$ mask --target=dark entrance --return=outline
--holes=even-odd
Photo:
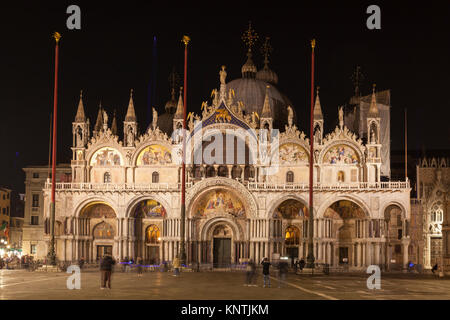
[[[348,247],[339,247],[339,264],[347,264],[349,263],[348,256]]]
[[[97,248],[97,259],[102,259],[105,254],[112,255],[112,246],[110,245],[98,245]]]
[[[151,264],[159,264],[159,246],[147,246],[147,259],[150,265]]]
[[[213,249],[213,267],[220,268],[229,267],[231,263],[231,239],[229,238],[214,238]]]
[[[286,249],[286,253],[289,258],[291,258],[291,264],[293,265],[294,262],[297,258],[298,260],[298,247],[287,247]]]

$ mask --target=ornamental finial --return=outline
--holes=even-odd
[[[57,32],[54,32],[53,35],[54,40],[55,38],[56,43],[58,43],[61,37],[61,34]]]
[[[261,48],[261,52],[263,55],[265,60],[265,64],[266,64],[270,61],[268,59],[273,50],[272,46],[270,44],[270,37],[268,36],[266,36],[265,41]]]
[[[243,41],[248,48],[248,51],[251,51],[251,49],[255,44],[258,38],[258,36],[254,29],[252,29],[251,22],[250,20],[249,22],[249,26],[247,30],[243,33],[242,38]]]
[[[187,46],[190,40],[191,40],[189,36],[185,35],[184,34],[182,41],[185,45],[186,46]]]

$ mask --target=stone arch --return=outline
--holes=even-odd
[[[371,212],[367,204],[361,199],[355,196],[351,196],[341,195],[342,196],[334,197],[332,196],[330,197],[320,204],[319,208],[316,212],[319,214],[314,218],[324,218],[324,215],[327,209],[332,205],[337,202],[344,200],[352,202],[359,206],[363,211],[365,214],[365,218],[371,218],[370,213]]]
[[[355,152],[358,157],[358,163],[353,165],[357,165],[360,166],[363,164],[364,160],[364,154],[360,146],[350,141],[346,140],[337,140],[324,146],[324,147],[320,153],[318,159],[319,164],[323,164],[325,165],[328,163],[324,163],[324,157],[328,151],[332,148],[337,146],[342,145],[346,146],[350,148]]]
[[[401,211],[402,219],[406,219],[406,214],[407,212],[405,206],[401,203],[397,201],[390,201],[386,203],[381,207],[383,209],[380,211],[382,214],[383,220],[384,218],[384,214],[386,210],[389,206],[395,206],[399,207]]]
[[[141,153],[148,147],[155,145],[161,146],[167,148],[171,155],[172,161],[173,162],[168,165],[171,165],[175,163],[174,155],[171,153],[173,153],[173,149],[171,144],[165,141],[161,141],[157,140],[159,141],[153,141],[146,143],[145,143],[134,150],[131,157],[131,163],[136,166],[138,166],[137,161]]]
[[[223,139],[223,144],[226,144],[226,141],[229,128],[225,129],[213,127],[215,128],[204,128],[200,131],[196,132],[194,136],[190,136],[187,142],[187,146],[188,150],[187,155],[192,164],[207,164],[203,162],[203,153],[201,156],[201,163],[197,163],[198,161],[197,151],[205,148],[204,143],[210,141],[212,137],[218,134],[221,134]],[[238,164],[245,165],[243,164],[252,165],[256,163],[257,159],[253,159],[253,156],[257,157],[257,153],[258,141],[254,133],[247,133],[247,131],[235,125],[230,125],[236,127],[230,130],[233,137],[233,153],[236,152],[235,143],[235,138],[237,144],[242,143],[244,144],[244,150],[249,151],[244,156],[244,162],[242,163],[238,162],[239,158],[235,153],[233,156],[233,163],[223,163],[228,165]],[[224,149],[223,158],[224,160],[228,160],[228,156],[225,158],[226,149]],[[234,160],[236,156],[236,163]]]
[[[117,152],[117,153],[120,157],[120,166],[124,166],[125,164],[125,157],[121,149],[116,146],[112,146],[107,143],[103,143],[105,144],[100,144],[91,150],[90,149],[86,155],[86,158],[89,166],[92,167],[91,163],[93,160],[93,156],[99,151],[104,148],[108,148],[112,150]]]
[[[271,207],[265,212],[269,215],[265,217],[268,218],[272,218],[275,211],[281,204],[287,200],[296,200],[303,204],[307,208],[309,213],[309,208],[308,201],[294,194],[289,194],[284,196],[283,196],[274,201]],[[314,210],[315,213],[318,210]]]
[[[257,217],[258,209],[257,202],[253,196],[244,185],[233,179],[221,177],[219,178],[216,177],[212,178],[207,178],[197,183],[190,189],[186,196],[186,211],[189,215],[193,215],[192,211],[196,202],[206,193],[214,189],[220,188],[227,189],[231,191],[236,194],[239,194],[243,204],[245,206],[246,216],[248,218],[253,217]]]
[[[309,166],[309,149],[308,151],[309,146],[305,146],[307,145],[291,139],[279,143],[278,152],[276,152],[271,155],[271,159],[272,163],[279,163],[279,165],[287,166],[294,165],[300,165]],[[303,155],[298,155],[294,162],[281,159],[294,152],[294,148],[298,148],[296,150],[303,153]],[[279,157],[279,159],[274,159],[275,155]]]
[[[93,239],[96,240],[113,240],[117,233],[115,226],[105,221],[102,221],[93,226],[92,231]],[[103,235],[104,231],[108,232],[107,233]]]
[[[229,218],[223,217],[212,217],[200,226],[200,233],[199,233],[201,241],[208,241],[212,238],[212,233],[216,227],[222,224],[229,226],[233,232],[232,237],[235,241],[241,241],[245,240],[245,237],[243,231],[240,227],[236,222]]]
[[[118,207],[116,206],[115,202],[110,199],[108,199],[100,197],[92,197],[94,198],[89,198],[82,201],[76,206],[74,212],[75,212],[74,216],[76,217],[80,217],[83,210],[87,207],[91,205],[99,204],[103,204],[108,206],[112,208],[117,218],[120,216],[119,213]]]
[[[166,200],[159,196],[152,194],[148,194],[150,195],[143,195],[137,196],[132,199],[127,203],[125,213],[125,217],[132,217],[132,215],[136,207],[141,201],[148,200],[154,200],[160,203],[164,208],[166,212],[166,216],[165,217],[171,216],[171,208]]]

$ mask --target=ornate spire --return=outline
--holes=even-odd
[[[265,97],[263,107],[261,115],[261,118],[271,118],[272,116],[272,115],[269,98],[269,90],[270,86],[268,85],[266,86],[266,90]]]
[[[252,48],[255,44],[258,38],[258,36],[254,29],[252,29],[251,25],[251,21],[249,21],[249,26],[242,36],[242,39],[248,49],[247,54],[247,59],[246,63],[242,66],[241,70],[243,78],[254,78],[257,71],[256,67],[253,62],[252,59]]]
[[[94,128],[94,132],[98,132],[97,133],[101,131],[103,126],[103,110],[102,105],[100,100],[98,114],[96,122]]]
[[[261,53],[263,54],[264,58],[264,68],[257,73],[256,78],[263,81],[274,84],[278,84],[278,77],[276,73],[269,68],[269,57],[272,51],[272,48],[269,41],[270,37],[267,36],[265,41],[261,48]]]
[[[134,105],[133,100],[133,89],[131,89],[130,92],[130,96],[129,103],[126,116],[125,119],[126,122],[135,122],[137,121],[135,113]]]
[[[375,87],[376,89],[376,84],[373,84],[373,90],[371,100],[370,109],[369,107],[368,117],[376,118],[379,117],[379,113],[377,105]]]
[[[320,102],[319,93],[319,88],[321,87],[317,87],[316,92],[316,98],[314,108],[314,119],[323,119],[323,116]]]
[[[117,128],[116,111],[115,109],[114,111],[113,118],[111,127],[111,131],[113,135],[117,135],[118,132]]]
[[[84,109],[82,97],[82,89],[80,92],[80,98],[76,115],[75,120],[75,122],[85,122],[86,119]]]
[[[183,95],[182,93],[183,87],[180,87],[180,92],[177,107],[176,112],[174,118],[177,119],[183,119]]]

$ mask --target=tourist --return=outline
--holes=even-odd
[[[298,267],[299,261],[298,263],[298,259],[295,259],[293,266],[294,268],[294,274],[297,274]]]
[[[263,271],[264,285],[264,289],[266,286],[266,282],[268,285],[269,288],[270,286],[270,273],[269,271],[271,263],[268,260],[268,258],[264,258],[262,262],[261,263],[263,267]]]
[[[286,275],[288,271],[288,265],[286,261],[282,260],[279,263],[278,267],[279,269],[279,276],[278,287],[280,288],[282,287],[282,283],[284,283],[286,279]]]
[[[178,256],[176,256],[173,261],[174,275],[175,276],[179,276],[180,272],[179,270],[181,266],[180,264],[180,260]]]
[[[299,267],[301,273],[302,271],[305,266],[305,261],[303,257],[302,257],[300,261],[299,262]]]
[[[438,264],[436,263],[432,268],[432,273],[434,274],[438,269]]]
[[[112,268],[115,263],[114,259],[109,255],[106,254],[103,258],[100,265],[101,275],[101,279],[102,283],[100,289],[105,289],[107,286],[110,290],[111,288],[111,278]]]
[[[79,265],[80,271],[82,269],[85,262],[84,257],[81,257],[79,261]]]
[[[245,286],[255,286],[257,285],[253,284],[255,276],[256,267],[255,264],[252,259],[250,259],[247,264],[246,271],[246,282]]]
[[[137,265],[138,277],[142,277],[143,271],[143,259],[140,257],[138,257],[137,260]]]

